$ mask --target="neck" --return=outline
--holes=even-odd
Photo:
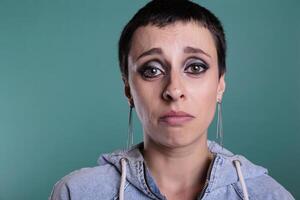
[[[168,199],[176,199],[175,196],[180,194],[181,199],[193,199],[202,191],[206,178],[208,169],[213,157],[212,153],[208,150],[206,134],[203,134],[201,138],[193,143],[178,147],[170,147],[156,143],[152,140],[148,138],[145,138],[144,149],[144,155],[146,164],[158,185],[160,191],[169,197]]]

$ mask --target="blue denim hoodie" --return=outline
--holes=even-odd
[[[49,200],[112,200],[121,199],[132,200],[148,200],[146,199],[166,200],[165,196],[161,193],[149,171],[145,165],[143,157],[140,150],[143,146],[143,142],[129,150],[117,151],[113,153],[103,155],[98,159],[99,166],[91,168],[85,168],[75,171],[61,179],[54,187]],[[240,155],[235,155],[226,149],[221,147],[215,142],[208,140],[208,148],[215,155],[208,171],[205,187],[197,199],[210,200],[220,200],[224,199],[235,200],[247,199],[254,200],[294,200],[293,196],[281,185],[268,175],[268,170],[252,163],[244,157]]]

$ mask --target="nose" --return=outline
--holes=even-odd
[[[175,75],[171,76],[170,76],[167,84],[165,88],[164,89],[162,96],[165,101],[177,101],[181,99],[185,98],[185,96],[182,84],[180,78],[177,76],[173,76]]]

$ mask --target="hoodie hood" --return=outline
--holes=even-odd
[[[238,182],[239,180],[236,167],[234,164],[235,159],[239,161],[241,166],[240,168],[245,180],[257,177],[268,173],[267,169],[260,166],[254,164],[241,155],[235,155],[228,150],[222,147],[217,143],[213,141],[207,140],[208,147],[211,152],[215,154],[213,161],[212,161],[210,173],[208,175],[208,182],[206,192],[210,192],[216,189]],[[125,158],[127,162],[126,177],[127,181],[145,193],[148,197],[154,197],[152,192],[148,188],[145,178],[149,173],[144,166],[144,160],[140,150],[143,148],[143,143],[141,143],[128,150],[122,150],[109,154],[105,154],[101,156],[98,160],[98,165],[113,165],[121,174],[122,170],[121,163],[121,159]]]

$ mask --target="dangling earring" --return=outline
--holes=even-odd
[[[128,134],[127,145],[127,149],[130,149],[132,147],[133,143],[133,134],[132,119],[132,110],[134,107],[131,103],[130,105],[129,115],[128,128]]]
[[[217,104],[217,113],[218,111],[217,120],[217,137],[216,137],[219,142],[218,142],[222,147],[223,149],[223,130],[222,115],[222,109],[221,102],[218,101]]]

